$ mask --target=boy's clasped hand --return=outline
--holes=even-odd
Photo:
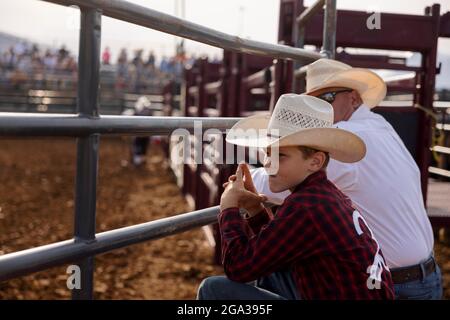
[[[240,163],[235,174],[230,176],[228,181],[223,186],[225,189],[221,197],[220,206],[220,210],[222,211],[228,208],[236,207],[245,209],[250,217],[255,215],[264,209],[263,202],[267,200],[266,196],[257,192],[255,187],[247,164]]]

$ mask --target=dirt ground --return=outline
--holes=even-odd
[[[56,141],[49,140],[0,140],[0,255],[71,238],[73,231],[74,192],[76,153],[75,139],[60,139]],[[158,240],[132,246],[97,256],[95,260],[95,299],[194,299],[198,285],[205,276],[223,273],[222,267],[212,265],[211,249],[201,229],[198,229]],[[172,174],[165,161],[161,149],[154,146],[145,169],[137,169],[128,164],[128,143],[121,139],[101,139],[100,146],[99,177],[97,197],[97,232],[109,230],[149,221],[189,211]],[[0,299],[61,299],[70,298],[70,292],[66,286],[66,265],[23,277],[0,283]]]
[[[0,255],[71,238],[73,225],[76,144],[74,139],[8,140],[0,140]],[[223,273],[222,267],[212,265],[212,251],[201,229],[188,232],[158,240],[136,245],[97,256],[95,260],[95,281],[94,298],[99,299],[194,299],[198,285],[205,276]],[[97,195],[97,232],[123,227],[189,211],[160,148],[153,145],[145,168],[137,169],[128,164],[128,142],[119,138],[102,139],[100,145],[99,180]],[[0,283],[0,299],[70,299],[70,292],[66,286],[66,265]],[[436,256],[444,274],[445,298],[450,299],[450,247],[436,242]]]

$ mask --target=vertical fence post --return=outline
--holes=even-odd
[[[337,19],[336,4],[336,0],[326,0],[325,5],[324,21],[323,36],[323,43],[322,52],[326,54],[329,59],[335,59],[336,35],[336,23]]]
[[[429,6],[425,12],[425,14],[433,17],[433,30],[429,37],[435,39],[432,46],[426,52],[422,52],[422,67],[425,71],[423,76],[421,78],[421,93],[419,101],[420,105],[431,111],[433,110],[433,106],[435,89],[436,67],[437,48],[439,35],[440,17],[440,4],[433,4],[431,8]],[[427,200],[428,178],[429,173],[428,169],[430,162],[430,153],[429,148],[431,144],[431,134],[432,130],[431,126],[432,122],[429,116],[423,112],[420,112],[418,122],[419,129],[417,139],[417,146],[422,146],[416,153],[416,160],[420,169],[423,199],[426,206]]]
[[[81,12],[79,51],[78,89],[77,104],[77,110],[80,116],[91,117],[98,117],[98,99],[100,56],[101,26],[101,10],[86,8],[80,8]],[[75,208],[74,235],[75,241],[89,242],[95,239],[96,207],[96,195],[98,164],[99,134],[93,134],[88,136],[77,138],[77,166],[76,175]],[[72,299],[79,300],[93,299],[94,257],[86,257],[76,262],[81,272],[81,288],[72,290]]]
[[[295,73],[295,71],[299,69],[302,65],[298,60],[295,60],[292,72],[292,75],[291,90],[293,93],[298,92],[302,93],[305,89],[303,85],[301,80],[296,78]],[[295,25],[294,34],[295,47],[302,48],[304,47],[305,28],[304,26],[300,26],[300,28],[294,21]]]
[[[305,29],[305,25],[299,23],[297,19],[301,10],[302,13],[305,9],[303,5],[303,0],[300,4],[296,1],[293,8],[293,23],[292,38],[294,47],[300,48],[304,48]],[[301,93],[305,91],[301,80],[296,78],[295,71],[301,67],[302,65],[298,60],[294,60],[292,73],[291,92],[295,93],[300,92]]]

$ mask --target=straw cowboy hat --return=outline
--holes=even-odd
[[[322,58],[307,66],[306,81],[306,94],[310,95],[317,91],[325,88],[338,87],[350,88],[357,91],[360,95],[365,105],[371,108],[376,106],[383,100],[386,95],[386,85],[382,78],[375,73],[367,69],[361,68],[354,68],[349,65],[338,61]]]
[[[333,128],[333,109],[331,104],[313,96],[292,94],[284,94],[278,100],[272,114],[251,116],[237,122],[227,133],[226,141],[236,145],[262,148],[282,146],[306,146],[329,153],[330,157],[342,162],[357,162],[365,156],[366,150],[364,142],[356,135],[343,129]]]

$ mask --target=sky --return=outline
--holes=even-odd
[[[185,0],[185,19],[230,34],[271,43],[276,43],[277,36],[279,5],[280,0]],[[78,37],[79,15],[78,10],[38,0],[0,0],[0,31],[23,37],[41,43],[57,47],[64,43],[75,54],[78,50]],[[112,49],[114,61],[120,48],[134,49],[143,48],[145,53],[154,50],[158,57],[173,54],[177,39],[173,36],[106,17],[102,17],[102,50],[106,45]],[[337,9],[347,9],[371,12],[376,11],[413,14],[422,14],[425,7],[434,3],[428,0],[377,0],[375,6],[373,1],[349,0],[337,0]],[[127,0],[133,3],[166,13],[180,16],[180,0]],[[211,56],[221,55],[222,50],[192,41],[186,41],[186,48],[188,52],[205,53]],[[439,50],[450,53],[450,38],[440,41]],[[441,4],[441,12],[450,11],[450,0],[434,2]],[[309,5],[315,1],[305,0],[305,5]]]
[[[209,0],[186,0],[185,9],[185,19],[228,33],[265,41],[275,43],[277,33],[279,0],[248,0],[244,1],[230,0],[225,1]],[[38,41],[49,45],[58,46],[64,42],[72,51],[76,51],[78,47],[78,38],[79,14],[77,10],[36,0],[0,0],[0,31],[14,34]],[[159,56],[163,54],[169,55],[174,53],[176,37],[106,17],[102,17],[102,48],[109,46],[116,55],[121,47],[132,48],[142,48],[146,51],[153,49]],[[128,1],[156,10],[173,15],[176,14],[176,0],[132,0]],[[187,50],[206,53],[210,55],[220,54],[221,50],[189,40],[186,44]]]
[[[276,43],[277,39],[279,8],[280,0],[185,0],[185,7],[184,14],[181,13],[181,0],[127,0],[127,1],[165,13],[181,17],[189,21],[229,34],[270,43]],[[77,55],[79,34],[79,10],[37,0],[0,0],[0,31],[24,38],[34,42],[56,48],[64,44],[73,54]],[[167,34],[102,16],[102,51],[107,45],[112,51],[112,61],[116,61],[120,48],[127,48],[130,56],[135,49],[143,49],[145,59],[151,50],[154,51],[158,61],[163,56],[170,56],[174,54],[176,43],[181,39]],[[385,12],[423,15],[425,7],[438,2],[441,6],[441,14],[450,11],[450,0],[435,1],[431,0],[379,0],[375,1],[359,0],[337,0],[337,8],[370,12]],[[442,62],[441,74],[437,78],[437,87],[450,87],[450,39],[440,38],[438,46],[438,62]],[[221,58],[223,50],[193,41],[187,40],[185,44],[186,52],[198,56],[206,54],[211,57]],[[316,0],[304,0],[305,6],[311,5]]]

